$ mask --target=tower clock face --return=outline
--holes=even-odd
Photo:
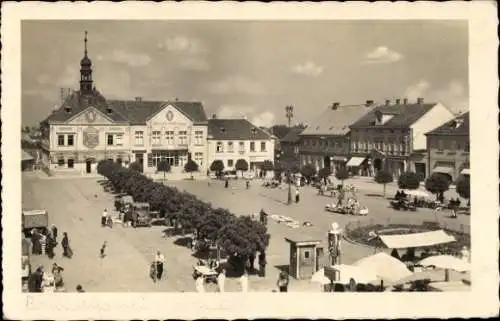
[[[166,114],[166,118],[168,121],[172,121],[174,116],[172,111],[168,111]]]

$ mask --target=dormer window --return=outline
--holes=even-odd
[[[68,113],[71,112],[71,108],[69,107],[65,107],[65,111]]]
[[[225,131],[227,130],[223,127],[220,127],[220,131],[223,133],[227,132]]]
[[[254,134],[255,136],[256,132],[256,128],[252,128],[251,130],[252,134]]]
[[[107,114],[112,114],[112,109],[111,108],[107,108],[106,110]]]

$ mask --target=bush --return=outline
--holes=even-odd
[[[469,198],[470,200],[470,179],[469,175],[464,175],[457,181],[456,188],[457,193],[462,197],[468,200]]]
[[[237,217],[225,209],[213,209],[211,205],[198,199],[193,195],[155,182],[139,173],[121,166],[112,161],[106,160],[98,162],[97,172],[107,178],[114,187],[131,196],[137,201],[150,203],[152,211],[159,211],[165,213],[165,219],[175,219],[185,231],[190,230],[197,230],[199,235],[211,242],[219,243],[221,247],[230,253],[235,253],[241,256],[245,256],[256,251],[264,251],[269,242],[269,236],[266,227],[259,222],[254,221],[247,217]]]
[[[330,168],[328,168],[324,167],[326,168],[321,168],[318,172],[318,178],[324,180],[325,184],[327,179],[331,174],[331,172]]]
[[[404,172],[399,176],[398,181],[398,186],[400,189],[404,189],[413,190],[418,189],[420,186],[420,176],[413,172]]]
[[[349,178],[349,173],[346,168],[340,168],[340,169],[336,171],[335,176],[338,180],[341,180],[343,186],[344,180],[345,180]]]
[[[221,176],[223,171],[224,171],[224,163],[221,161],[223,160],[214,160],[210,166],[210,170],[217,173],[215,174],[219,177]]]
[[[443,193],[449,189],[449,186],[451,182],[450,178],[445,174],[439,173],[434,173],[429,177],[428,177],[425,183],[425,188],[430,192],[437,195],[437,199],[439,199],[443,197]]]
[[[308,180],[309,180],[316,175],[317,172],[315,167],[311,164],[306,164],[300,169],[300,173]]]
[[[379,171],[378,171],[375,177],[375,181],[380,184],[383,184],[383,195],[385,198],[386,192],[386,184],[389,183],[393,182],[393,175],[387,171],[385,170],[381,170]]]
[[[241,171],[243,177],[243,172],[248,171],[249,167],[248,162],[244,159],[238,159],[235,164],[235,169]]]
[[[133,162],[129,165],[129,168],[130,170],[142,173],[143,171],[143,166],[137,161]]]
[[[196,172],[200,169],[199,168],[198,164],[191,159],[189,158],[187,162],[184,166],[184,168],[185,172],[189,173]]]

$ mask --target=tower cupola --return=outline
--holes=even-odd
[[[80,62],[80,91],[81,94],[88,94],[92,93],[93,89],[92,72],[92,62],[88,56],[87,47],[87,31],[85,31],[84,44],[84,56]]]

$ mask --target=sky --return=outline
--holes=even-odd
[[[21,25],[22,119],[23,125],[36,125],[60,104],[60,87],[78,88],[80,60],[84,50],[84,31],[88,30],[88,54],[93,63],[93,77],[95,86],[106,98],[130,100],[139,95],[144,100],[192,100],[203,101],[208,117],[215,113],[218,118],[246,118],[260,126],[286,123],[285,106],[294,105],[293,123],[308,123],[334,102],[345,104],[360,104],[370,100],[383,103],[386,99],[407,98],[411,101],[423,96],[426,102],[439,101],[454,112],[468,110],[468,27],[466,21],[357,20],[331,21],[79,21],[25,21]]]

